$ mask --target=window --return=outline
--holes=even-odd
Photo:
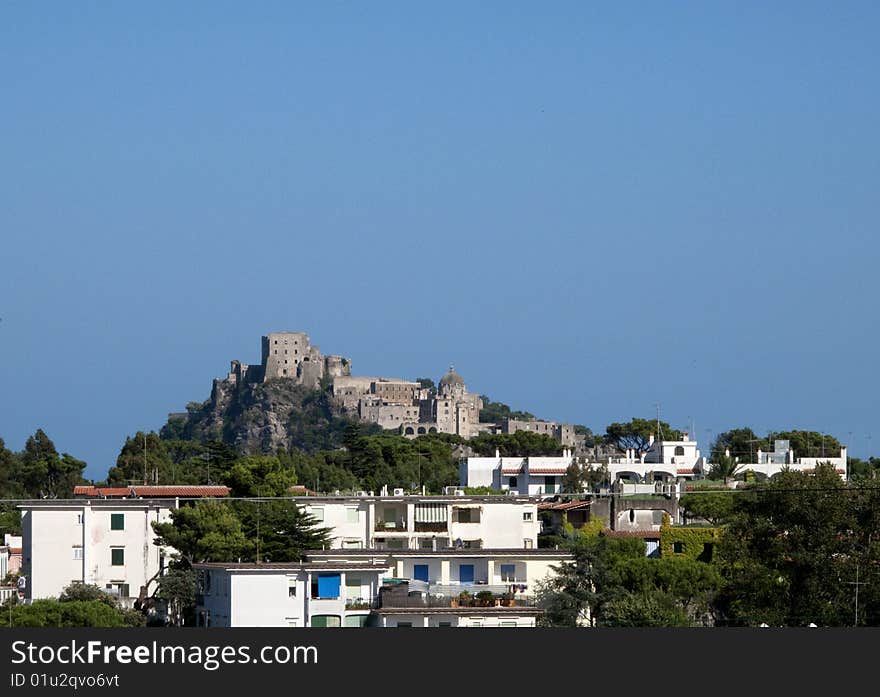
[[[512,488],[516,488],[518,485],[518,478],[516,477],[510,477],[509,480],[509,487]]]
[[[111,521],[110,530],[124,530],[124,513],[111,513]]]
[[[516,627],[517,625],[518,624],[514,621],[502,621],[500,624],[501,627]]]
[[[413,579],[418,581],[429,582],[429,568],[427,564],[415,564],[413,567]]]
[[[79,513],[81,514],[77,514],[77,525],[82,525],[84,522],[84,514]]]
[[[346,509],[346,523],[357,523],[359,518],[358,513],[358,509],[356,508],[350,507]]]
[[[341,573],[322,573],[312,579],[311,597],[314,599],[334,599],[339,598],[340,594],[341,578]]]
[[[525,549],[529,549],[533,548],[533,542],[531,538],[528,538],[524,539],[524,547]]]
[[[316,521],[324,521],[324,508],[312,508],[310,512],[313,517],[314,517]]]
[[[297,581],[294,579],[289,579],[288,586],[288,598],[295,598],[297,595]]]
[[[533,513],[531,512],[524,512],[523,515],[523,521],[532,521],[533,519]]]
[[[344,627],[362,627],[366,626],[369,615],[347,615],[344,620]]]
[[[461,564],[459,567],[459,583],[474,583],[474,564]]]
[[[673,552],[677,554],[683,553],[684,549],[684,543],[680,541],[673,541]]]
[[[362,544],[360,540],[344,540],[342,546],[345,549],[358,549],[362,548]]]
[[[413,626],[412,622],[406,621],[398,621],[396,625],[396,627],[405,628],[410,628]]]
[[[442,628],[443,627],[452,627],[452,623],[448,621],[440,621],[437,626]]]
[[[502,581],[516,581],[516,569],[515,564],[500,564],[500,575]]]
[[[341,620],[340,616],[334,615],[314,615],[311,619],[311,626],[314,627],[326,628],[331,627],[341,627]]]
[[[482,620],[480,619],[475,619],[470,622],[469,626],[472,627],[482,627]]]
[[[684,447],[682,446],[676,446],[674,451],[674,455],[677,456],[682,456],[685,454]]]
[[[544,476],[544,485],[545,493],[554,493],[556,490],[556,476]]]
[[[73,549],[73,560],[83,560],[83,548],[80,546],[74,546]]]
[[[111,565],[116,566],[124,566],[124,548],[111,548]]]
[[[363,584],[362,576],[354,576],[347,573],[345,585],[346,589],[346,598],[356,600],[361,598],[361,591]]]
[[[288,627],[298,627],[298,620],[294,619],[288,619],[287,622],[288,623]]]

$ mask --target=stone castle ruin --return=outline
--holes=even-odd
[[[262,338],[262,357],[260,365],[249,365],[233,359],[226,379],[214,379],[212,401],[216,404],[226,401],[245,385],[283,378],[313,390],[328,385],[343,414],[366,423],[374,423],[385,429],[397,430],[403,436],[413,438],[430,433],[456,434],[468,440],[481,433],[514,433],[520,430],[527,430],[552,436],[565,446],[576,446],[577,438],[571,425],[545,421],[519,421],[508,419],[501,423],[480,423],[479,416],[484,404],[479,395],[469,393],[462,377],[452,367],[440,380],[435,391],[417,382],[385,377],[352,376],[350,359],[336,355],[323,356],[317,346],[311,344],[308,333],[287,331],[270,333]]]

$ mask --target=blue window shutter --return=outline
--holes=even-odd
[[[474,579],[474,564],[462,564],[459,568],[459,581],[463,583],[473,583]]]
[[[429,581],[429,569],[428,565],[416,564],[413,568],[413,579],[415,580],[427,582]]]
[[[338,598],[340,595],[341,579],[341,574],[321,574],[318,578],[318,594],[320,598]]]

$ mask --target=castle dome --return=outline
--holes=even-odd
[[[441,379],[439,383],[439,387],[442,391],[444,388],[456,386],[464,387],[464,380],[459,374],[455,372],[454,367],[450,366],[449,372],[446,373]]]

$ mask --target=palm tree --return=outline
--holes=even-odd
[[[725,485],[738,474],[742,466],[737,459],[730,456],[729,451],[726,451],[724,455],[720,456],[717,461],[711,465],[709,472],[709,479],[723,479]]]

